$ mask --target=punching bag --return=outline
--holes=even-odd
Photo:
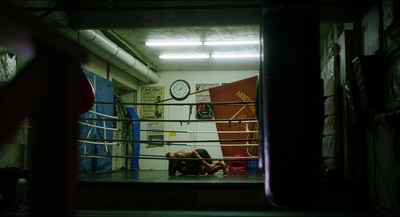
[[[275,6],[264,10],[261,30],[262,34],[262,53],[259,92],[259,116],[262,136],[261,140],[263,151],[263,167],[265,174],[265,191],[270,202],[280,207],[302,207],[316,205],[320,198],[320,174],[323,116],[321,109],[322,104],[320,75],[319,34],[319,17],[317,8],[312,5],[286,4]]]
[[[93,106],[95,102],[95,95],[93,86],[91,84],[83,72],[82,71],[80,78],[80,99],[79,114],[83,114],[89,111]]]

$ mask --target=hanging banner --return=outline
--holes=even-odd
[[[257,76],[220,86],[209,89],[211,102],[233,102],[242,101],[246,102],[251,101],[255,101]],[[215,119],[234,119],[255,118],[255,104],[250,105],[214,105],[213,110]],[[243,123],[233,122],[231,123],[216,123],[217,129],[219,131],[258,131],[258,123]],[[225,157],[241,154],[246,155],[258,156],[258,146],[253,146],[249,147],[242,146],[238,147],[221,147],[224,158]],[[258,139],[258,133],[219,133],[219,139]],[[229,143],[220,143],[223,144],[247,144],[244,142],[231,142]],[[257,144],[257,141],[247,142],[250,144]]]

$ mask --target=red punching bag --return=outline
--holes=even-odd
[[[82,75],[80,79],[80,99],[79,114],[83,114],[89,111],[93,106],[95,102],[95,96],[94,89],[92,85],[87,78],[83,72],[82,71]]]

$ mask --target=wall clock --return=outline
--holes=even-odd
[[[173,82],[170,87],[170,93],[173,98],[177,100],[183,100],[187,98],[189,96],[190,92],[190,87],[189,83],[184,80],[177,80]]]

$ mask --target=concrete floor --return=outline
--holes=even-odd
[[[169,176],[168,171],[154,170],[143,170],[139,171],[121,170],[112,172],[108,173],[89,174],[87,175],[80,175],[78,179],[79,182],[90,182],[97,183],[101,182],[120,183],[204,183],[204,184],[208,183],[212,184],[213,183],[259,183],[257,184],[264,183],[264,175],[260,172],[254,171],[244,172],[234,171],[236,172],[231,172],[227,175],[223,175],[222,172],[215,173],[214,175],[183,175],[178,173],[174,176]]]
[[[338,217],[342,216],[349,217],[376,217],[378,216],[370,213],[342,212],[311,212],[289,211],[219,211],[189,210],[147,210],[79,210],[78,216],[83,217],[105,216],[109,217],[114,216],[135,216],[158,217],[174,216],[197,217],[212,217],[216,216],[225,217],[237,217],[241,216],[258,217],[264,216],[265,217],[328,217]]]
[[[175,216],[202,217],[219,216],[223,217],[244,216],[280,216],[284,217],[297,216],[313,216],[330,217],[337,216],[360,217],[377,217],[378,215],[372,212],[365,195],[360,194],[354,186],[338,185],[325,185],[322,193],[321,204],[312,208],[290,209],[278,208],[269,203],[264,192],[264,174],[257,172],[232,172],[226,176],[217,173],[212,176],[186,176],[182,175],[168,176],[168,171],[138,171],[120,170],[112,172],[95,174],[80,175],[78,179],[78,216],[84,217],[105,216],[139,216],[154,217]],[[29,216],[29,210],[20,210],[16,212],[6,213],[2,216]]]
[[[79,216],[184,216],[286,216],[347,216],[351,217],[360,216],[372,217],[377,215],[371,212],[365,196],[360,194],[355,186],[340,185],[340,186],[325,185],[320,205],[313,208],[290,210],[274,207],[267,199],[264,192],[264,175],[259,172],[232,172],[225,176],[221,173],[217,173],[212,176],[186,176],[182,175],[168,176],[168,171],[138,171],[121,170],[110,173],[79,175],[79,195],[80,199]]]

